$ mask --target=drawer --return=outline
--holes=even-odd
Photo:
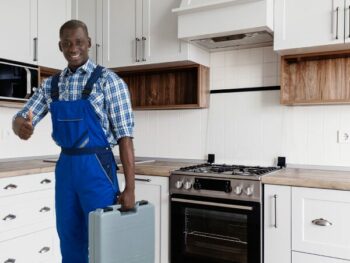
[[[56,234],[55,229],[48,229],[46,230],[34,233],[21,237],[9,240],[10,241],[0,242],[0,262],[3,263],[26,263],[53,262],[59,262],[54,259],[57,253],[55,245],[55,236]]]
[[[45,190],[18,195],[5,197],[0,198],[0,233],[10,231],[15,229],[20,228],[28,227],[34,224],[39,224],[44,221],[48,221],[55,222],[54,211],[54,190]]]
[[[47,189],[54,188],[54,173],[41,173],[39,174],[27,175],[21,176],[9,177],[0,179],[0,197],[7,196],[24,193],[34,191],[43,190]]]
[[[346,260],[339,259],[321,256],[303,253],[296,252],[292,252],[292,263],[349,263],[350,261]]]
[[[292,215],[292,250],[297,251],[343,259],[350,259],[350,191],[344,191],[293,187],[292,192]]]

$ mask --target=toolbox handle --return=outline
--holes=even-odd
[[[125,210],[124,208],[123,210],[121,204],[117,204],[117,205],[110,206],[103,208],[103,212],[107,212],[114,211],[118,210],[121,214],[122,215],[126,215],[134,213],[136,213],[139,207],[140,206],[149,204],[147,200],[141,200],[136,202],[134,207],[130,209]]]

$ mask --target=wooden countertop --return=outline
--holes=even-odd
[[[267,184],[284,185],[304,187],[319,188],[339,190],[350,190],[350,171],[321,170],[311,169],[288,168],[286,169],[282,169],[262,177],[262,183]]]
[[[35,160],[14,161],[4,162],[0,162],[0,178],[40,173],[49,172],[53,172],[55,169],[55,163],[49,162],[45,162],[41,159],[33,159]],[[135,165],[135,173],[141,175],[164,176],[170,176],[170,172],[183,166],[188,166],[194,164],[189,162],[169,161],[164,161],[157,160],[153,161],[148,161]],[[118,173],[123,173],[123,170],[121,164],[119,167]]]

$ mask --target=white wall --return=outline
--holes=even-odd
[[[297,164],[339,166],[350,166],[350,144],[337,144],[337,130],[350,130],[350,105],[300,106],[282,106],[279,102],[279,91],[260,91],[258,92],[246,92],[215,94],[210,94],[210,109],[185,110],[135,111],[135,147],[137,156],[172,158],[205,159],[208,153],[216,153],[216,162],[263,165],[273,165],[277,156],[286,156],[288,163]],[[228,89],[279,85],[278,56],[273,52],[271,47],[213,53],[211,57],[211,89]],[[16,109],[0,108],[0,158],[22,157],[26,156],[58,154],[59,150],[51,140],[51,124],[49,116],[37,126],[34,136],[31,141],[25,142],[18,139],[11,132],[11,119]]]

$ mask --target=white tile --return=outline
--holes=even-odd
[[[273,50],[273,47],[269,46],[270,47],[264,47],[263,50],[263,61],[266,62],[277,62],[279,60],[279,56],[278,53]]]
[[[210,66],[213,67],[223,67],[225,64],[225,53],[223,52],[212,52],[214,53],[210,53]]]

